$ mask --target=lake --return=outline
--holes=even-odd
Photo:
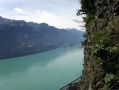
[[[0,90],[57,90],[80,76],[82,72],[83,66],[82,67],[83,61],[83,49],[77,48],[58,48],[60,49],[51,50],[46,52],[30,55],[25,56],[21,57],[6,59],[0,61]]]

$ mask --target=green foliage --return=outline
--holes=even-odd
[[[91,42],[93,47],[92,50],[92,55],[93,55],[97,53],[99,52],[97,51],[103,50],[111,53],[115,53],[119,52],[119,43],[118,45],[119,39],[118,41],[119,37],[119,30],[115,30],[117,29],[113,26],[115,26],[115,21],[112,21],[108,23],[107,26],[106,25],[104,29],[103,27],[101,31],[97,30],[99,31],[95,31],[92,33],[94,40]],[[101,20],[98,21],[101,23]]]
[[[106,76],[104,78],[105,84],[109,84],[114,78],[114,75],[112,74],[106,74]]]
[[[87,24],[91,24],[91,25],[93,24],[88,22],[94,22],[91,20],[94,20],[94,15],[86,15],[88,16],[83,18],[83,19]]]
[[[81,0],[82,10],[83,11],[87,14],[94,14],[96,10],[95,5],[94,4],[95,0]]]
[[[109,86],[110,88],[115,82],[119,80],[119,78],[115,78],[118,77],[119,77],[119,67],[118,62],[119,64],[119,58],[117,54],[119,53],[119,17],[115,12],[116,8],[114,8],[119,2],[118,0],[81,0],[82,7],[82,11],[85,12],[86,15],[87,16],[83,18],[86,23],[85,25],[86,29],[85,40],[83,43],[83,44],[85,47],[85,58],[84,67],[84,71],[87,72],[96,67],[96,70],[95,70],[88,75],[86,77],[86,83],[88,83],[88,88],[91,83],[92,82],[96,82],[91,86],[94,86],[93,89],[96,88],[95,90],[109,90]],[[96,74],[96,71],[101,72],[98,74]],[[99,80],[104,80],[99,83],[98,84]],[[88,78],[89,80],[89,81],[87,80]],[[106,75],[104,74],[107,73]],[[97,83],[96,85],[94,84]],[[116,90],[115,88],[114,90]],[[115,17],[114,15],[115,14]],[[98,66],[100,67],[97,67]]]

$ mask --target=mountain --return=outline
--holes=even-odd
[[[11,22],[14,21],[6,18],[4,18],[0,16],[0,24],[7,23],[7,22]]]
[[[27,55],[37,53],[43,52],[49,50],[56,49],[54,48],[66,47],[78,45],[80,45],[80,44],[83,39],[83,37],[82,37],[84,32],[77,30],[71,30],[59,29],[49,25],[45,23],[40,23],[40,24],[32,22],[28,22],[21,20],[12,20],[0,17],[0,59],[2,59],[14,57]]]

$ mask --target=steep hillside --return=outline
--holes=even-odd
[[[14,21],[6,18],[4,18],[0,16],[0,24],[7,23],[7,22],[11,22]]]
[[[0,59],[8,58],[13,57],[22,56],[37,53],[53,49],[62,47],[66,47],[71,46],[80,45],[80,44],[83,39],[83,32],[75,30],[70,31],[63,29],[59,29],[52,26],[47,25],[49,24],[43,23],[39,24],[31,22],[26,22],[22,20],[13,20],[7,19],[0,17]]]
[[[84,69],[82,73],[83,77],[80,80],[78,84],[78,90],[118,90],[119,88],[119,0],[81,0],[82,8],[77,14],[79,15],[82,14],[86,14],[86,16],[84,19],[84,20],[86,23],[85,28],[86,26],[85,40],[83,44],[85,48],[84,51],[85,56],[84,59]]]

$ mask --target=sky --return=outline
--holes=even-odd
[[[28,22],[32,21],[33,22],[42,23],[46,23],[52,26],[54,26],[58,28],[75,28],[80,30],[84,28],[82,28],[83,23],[78,23],[74,21],[77,20],[82,21],[82,17],[80,16],[76,16],[77,9],[81,8],[80,7],[80,5],[79,0],[0,0],[0,16],[2,16],[4,18],[19,20],[24,20]]]

